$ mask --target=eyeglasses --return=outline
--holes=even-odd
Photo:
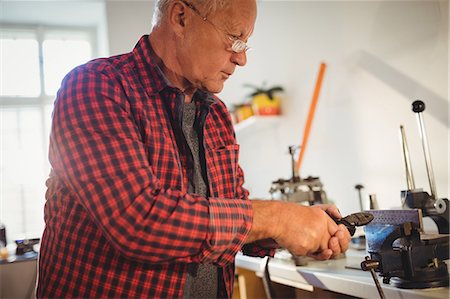
[[[185,0],[179,0],[182,2],[194,12],[204,21],[208,22],[210,24],[216,29],[225,33],[228,39],[232,42],[231,49],[233,52],[237,53],[241,53],[246,52],[252,48],[247,45],[247,44],[236,36],[232,35],[228,33],[224,30],[217,26],[212,22],[205,16],[202,16],[202,15],[198,9],[191,3],[190,3]]]

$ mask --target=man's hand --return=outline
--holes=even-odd
[[[304,206],[296,203],[276,201],[252,200],[254,212],[254,217],[252,229],[247,239],[247,244],[259,239],[272,238],[281,246],[285,248],[295,255],[302,256],[309,256],[319,260],[324,260],[334,257],[347,250],[350,239],[350,234],[344,225],[337,225],[333,218],[339,219],[341,216],[336,206],[332,205],[328,205]]]

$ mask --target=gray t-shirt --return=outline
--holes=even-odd
[[[190,264],[187,278],[183,293],[183,298],[217,298],[218,276],[218,271],[217,267],[211,264]],[[196,112],[196,107],[194,102],[190,103],[184,103],[183,112],[182,129],[186,140],[193,156],[194,168],[193,182],[189,182],[188,192],[197,194],[204,197],[207,197],[207,186],[203,178],[200,160],[198,137],[194,127]]]

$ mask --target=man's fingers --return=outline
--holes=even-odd
[[[342,216],[338,208],[334,205],[330,205],[327,209],[326,211],[331,217],[335,219],[339,219],[343,217]]]
[[[342,216],[339,210],[336,205],[332,204],[320,204],[315,206],[319,207],[323,210],[330,216],[335,219],[339,219],[343,217]]]
[[[344,252],[348,249],[351,237],[351,236],[347,228],[342,223],[341,225],[340,223],[338,232],[336,233],[336,237],[338,238],[340,245],[342,251]]]
[[[338,255],[342,252],[339,240],[336,236],[332,237],[331,237],[329,241],[329,248],[332,252],[332,256],[334,257]]]
[[[317,260],[327,260],[331,258],[333,254],[333,251],[330,249],[325,249],[325,250],[310,254],[308,254],[308,256]]]
[[[334,236],[337,232],[339,229],[339,227],[333,219],[327,215],[328,218],[330,218],[326,220],[328,220],[328,233],[331,235],[329,236]]]

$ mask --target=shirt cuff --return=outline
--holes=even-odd
[[[240,251],[251,228],[253,220],[253,210],[250,200],[209,198],[209,205],[210,225],[201,259],[205,263],[211,263],[222,267],[233,262],[236,254]]]
[[[280,248],[280,247],[276,241],[272,239],[266,239],[262,240],[259,240],[249,244],[245,244],[242,249],[243,254],[246,255],[250,256],[259,257],[269,256],[273,257],[276,249]]]

